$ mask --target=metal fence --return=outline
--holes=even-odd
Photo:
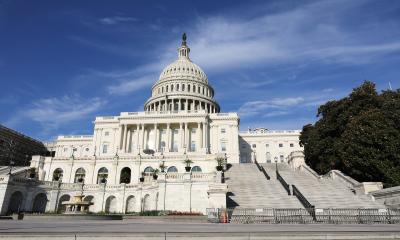
[[[209,208],[207,212],[208,221],[216,223],[237,223],[252,224],[256,223],[275,224],[356,224],[400,224],[400,209],[321,209],[315,208],[315,216],[309,213],[314,212],[314,209],[308,209],[304,208],[296,209],[283,209],[261,208],[260,209],[238,208],[219,209]]]

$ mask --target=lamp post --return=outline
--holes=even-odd
[[[278,164],[277,166],[278,158],[276,157],[274,157],[274,159],[276,167],[276,173],[278,173]]]
[[[141,150],[140,145],[138,145],[138,153],[139,161],[138,174],[139,180],[141,175],[140,169],[141,167],[141,155],[140,148]]]

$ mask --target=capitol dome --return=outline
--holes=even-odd
[[[146,111],[191,111],[204,110],[208,113],[215,113],[220,111],[220,108],[218,104],[214,99],[214,90],[208,83],[207,77],[203,70],[197,65],[191,61],[189,57],[190,49],[187,45],[186,40],[186,34],[183,34],[182,39],[182,43],[178,50],[178,59],[164,68],[160,75],[159,80],[152,86],[152,95],[145,104],[144,109]]]

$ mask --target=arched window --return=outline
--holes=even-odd
[[[53,175],[52,181],[62,181],[63,175],[63,170],[60,168],[58,168],[54,170]]]
[[[121,171],[120,179],[120,183],[124,183],[129,184],[131,181],[131,169],[128,167],[124,167]]]
[[[185,91],[185,84],[182,84],[182,91]]]
[[[171,91],[175,90],[174,89],[174,85],[172,84],[171,84]]]
[[[190,92],[190,85],[188,83],[188,92]]]
[[[168,84],[166,87],[166,92],[168,92]]]
[[[192,172],[202,172],[202,170],[199,166],[195,166],[192,168]]]
[[[97,181],[98,185],[99,183],[103,183],[107,182],[108,174],[108,169],[104,167],[103,167],[98,170]]]
[[[176,84],[176,90],[179,91],[179,84]]]
[[[167,172],[171,173],[174,172],[178,172],[177,168],[174,166],[172,166],[168,168]]]
[[[84,169],[82,168],[78,168],[75,173],[74,183],[83,182],[85,181],[85,175],[86,173]],[[82,181],[79,180],[82,179]]]
[[[149,166],[145,168],[144,171],[145,175],[149,175],[148,176],[153,174],[154,170],[152,167]]]

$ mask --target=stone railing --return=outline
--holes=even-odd
[[[179,110],[181,111],[175,110],[171,110],[169,111],[152,111],[134,112],[121,112],[121,117],[130,116],[137,116],[156,115],[169,115],[182,114],[180,115],[195,113],[201,114],[205,114],[207,112],[204,110]],[[101,119],[104,119],[104,117],[101,117]],[[99,116],[98,118],[100,118]]]
[[[239,134],[242,135],[257,135],[274,134],[300,134],[301,130],[267,130],[262,132],[260,131],[240,131]]]
[[[324,177],[328,177],[334,179],[336,179],[340,181],[346,185],[348,187],[354,189],[358,186],[360,185],[360,183],[354,179],[346,175],[340,171],[338,170],[331,170],[331,171],[327,173]]]
[[[166,177],[166,180],[183,181],[184,179],[184,174],[180,173],[167,173],[165,177]]]
[[[312,168],[305,164],[304,163],[301,167],[301,169],[305,171],[317,179],[321,179],[322,177],[322,176],[315,172]]]
[[[58,136],[58,138],[59,140],[64,139],[89,139],[93,138],[93,135],[61,135],[63,136]]]
[[[167,181],[183,181],[186,179],[190,179],[190,180],[198,182],[199,181],[214,181],[215,177],[215,174],[213,173],[207,173],[193,172],[191,173],[167,173],[165,177]],[[184,177],[187,176],[187,178]]]
[[[214,180],[215,176],[215,174],[211,173],[192,173],[191,176],[192,179],[195,180],[199,180],[210,181]]]

